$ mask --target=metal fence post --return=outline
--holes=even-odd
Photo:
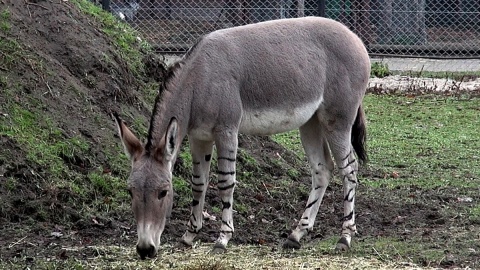
[[[326,9],[326,0],[317,0],[317,4],[318,6],[317,8],[318,16],[323,17],[325,17],[326,13],[325,11]]]
[[[106,11],[111,11],[110,6],[110,0],[102,0],[102,9]]]

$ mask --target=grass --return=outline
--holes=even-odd
[[[379,62],[375,62],[371,64],[371,77],[375,77],[382,78],[388,76],[392,74],[388,67],[389,66],[385,63]]]
[[[88,144],[80,137],[72,137],[65,140],[61,130],[54,127],[48,118],[41,118],[39,113],[27,110],[22,108],[17,105],[11,105],[8,116],[2,119],[0,123],[0,134],[14,139],[22,145],[26,145],[27,157],[30,161],[38,164],[47,169],[54,177],[60,178],[66,169],[63,158],[73,158],[89,149]]]
[[[424,188],[446,187],[475,188],[480,184],[480,169],[477,165],[479,157],[476,149],[480,149],[480,142],[477,135],[480,130],[480,120],[479,113],[480,103],[479,99],[460,100],[455,98],[433,97],[423,97],[411,98],[400,96],[383,96],[367,95],[365,102],[365,110],[368,120],[368,128],[369,139],[368,148],[372,161],[369,166],[374,170],[382,171],[385,175],[383,179],[368,179],[365,184],[377,185],[393,188],[397,186],[415,185]]]
[[[272,135],[272,139],[276,142],[282,145],[288,149],[296,154],[299,158],[304,159],[305,159],[305,155],[298,130],[294,130],[284,133],[283,133]]]
[[[78,260],[74,259],[37,261],[35,265],[37,269],[103,269],[107,264],[109,269],[155,269],[159,267],[172,269],[195,270],[266,269],[330,269],[334,270],[365,269],[434,269],[426,267],[421,268],[410,262],[392,258],[388,261],[372,256],[362,257],[354,254],[334,255],[325,254],[321,248],[311,247],[296,251],[284,251],[266,246],[253,246],[243,245],[231,247],[228,253],[221,255],[209,255],[211,245],[199,244],[190,250],[182,251],[173,250],[172,247],[164,246],[159,256],[152,260],[140,261],[132,248],[117,246],[90,246],[82,248],[71,247],[63,247],[71,253],[96,253],[100,255],[92,260]],[[18,258],[18,262],[0,262],[0,267],[7,269],[25,269],[25,258]],[[330,249],[327,253],[334,253]]]
[[[11,15],[9,10],[8,9],[4,9],[4,10],[0,12],[0,31],[6,33],[8,33],[9,32],[11,28],[10,19]]]
[[[137,32],[127,24],[121,21],[109,12],[105,12],[101,7],[86,0],[76,0],[74,1],[83,12],[91,16],[102,23],[103,25],[102,31],[110,37],[111,37],[118,53],[129,65],[135,76],[138,76],[144,73],[142,59],[143,59],[143,55],[141,51],[147,52],[151,51],[150,45],[146,42],[139,39]]]

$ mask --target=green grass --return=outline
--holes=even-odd
[[[129,64],[131,69],[136,76],[143,74],[143,62],[142,64],[143,55],[139,48],[145,52],[152,51],[150,46],[147,42],[138,40],[138,34],[127,24],[121,21],[109,12],[105,12],[101,7],[94,4],[87,0],[74,0],[78,7],[85,13],[91,16],[102,23],[103,25],[102,31],[114,40],[115,47],[119,55]],[[108,59],[104,60],[108,62]]]
[[[63,172],[66,170],[63,158],[72,158],[83,153],[89,149],[89,145],[82,138],[77,136],[66,139],[62,134],[61,130],[53,126],[49,119],[39,117],[40,113],[27,110],[17,105],[12,105],[9,109],[8,117],[2,118],[0,125],[0,135],[4,135],[13,139],[22,145],[26,146],[27,152],[27,157],[30,161],[38,164],[45,168],[55,177],[61,177]]]
[[[172,185],[173,183],[173,189],[176,195],[175,197],[176,203],[176,207],[181,208],[189,207],[191,203],[193,198],[191,189],[189,181],[177,176],[173,176]]]
[[[371,64],[371,77],[375,77],[382,78],[391,75],[391,73],[386,63],[379,62],[375,62]]]
[[[46,183],[40,184],[44,188],[53,190],[66,189],[76,195],[70,199],[74,200],[80,198],[82,202],[90,202],[89,206],[77,210],[82,213],[101,210],[107,211],[112,207],[121,203],[127,199],[127,195],[125,191],[125,180],[107,173],[103,173],[101,165],[95,163],[90,153],[90,144],[81,136],[67,136],[39,111],[25,109],[16,104],[8,104],[7,110],[9,114],[5,117],[0,118],[0,135],[8,137],[17,142],[20,147],[27,153],[26,158],[30,164],[36,164],[40,171],[33,174],[49,175],[48,179],[40,177]],[[121,172],[115,175],[126,175],[128,168],[124,166],[126,158],[118,155],[110,155],[118,160],[109,159],[113,171]],[[68,165],[79,157],[90,159],[82,161],[88,163],[90,167],[98,168],[84,174],[76,171]],[[6,184],[8,190],[15,192],[18,180],[10,177]],[[72,200],[73,205],[79,203]]]
[[[301,143],[299,131],[298,130],[295,130],[284,133],[283,133],[272,135],[272,139],[283,146],[287,149],[295,153],[299,158],[304,159],[305,157],[305,153],[303,149],[303,147]]]
[[[413,185],[425,188],[431,188],[443,186],[448,187],[476,188],[480,183],[480,169],[478,165],[480,142],[477,137],[480,132],[480,99],[474,99],[460,100],[455,98],[435,97],[423,97],[411,98],[400,96],[383,96],[367,95],[365,99],[365,110],[368,121],[368,149],[371,160],[369,165],[372,169],[382,171],[386,176],[382,179],[367,179],[366,183],[376,185],[380,184],[392,188],[398,186]]]
[[[6,33],[7,33],[10,31],[11,27],[10,19],[11,15],[9,10],[7,9],[5,9],[0,12],[0,31]]]

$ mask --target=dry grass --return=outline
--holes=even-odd
[[[314,248],[307,248],[296,251],[283,251],[275,248],[262,246],[231,246],[227,254],[215,255],[209,254],[212,244],[201,244],[191,249],[183,251],[175,250],[167,246],[162,246],[162,250],[156,258],[143,261],[140,260],[132,247],[108,246],[90,246],[82,249],[63,247],[69,253],[97,253],[98,257],[87,260],[72,260],[63,264],[61,268],[88,269],[132,269],[165,269],[208,270],[253,269],[328,269],[332,270],[365,269],[427,269],[407,262],[395,261],[383,262],[380,257],[358,257],[351,253],[341,254],[323,254]],[[44,267],[60,269],[58,264],[52,266],[47,259]]]

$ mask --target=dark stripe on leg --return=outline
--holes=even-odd
[[[192,175],[193,178],[200,178],[200,175]]]
[[[344,199],[344,201],[347,201],[352,202],[353,200],[353,196],[350,198],[351,191],[352,193],[354,190],[352,187],[348,192]]]
[[[222,175],[234,175],[235,173],[235,171],[226,172],[222,171],[217,171],[217,174]]]
[[[199,203],[199,201],[194,199],[192,201],[192,205],[193,207],[198,205]]]
[[[348,178],[348,175],[344,175],[346,176],[343,176],[343,180],[344,182],[346,177],[346,180],[354,184],[357,184],[358,182],[358,180],[356,179],[352,179]]]
[[[227,160],[231,162],[235,162],[237,160],[235,158],[223,157],[218,157],[218,160]]]
[[[223,209],[227,209],[231,207],[231,203],[227,201],[227,202],[222,201]]]
[[[350,151],[345,158],[342,159],[342,161],[343,161],[347,160],[352,153],[351,149]]]
[[[343,217],[342,220],[345,221],[351,220],[353,216],[354,212],[352,210],[348,215]]]
[[[307,205],[306,207],[307,209],[314,205],[318,200],[318,198],[316,199],[312,202]]]
[[[229,222],[227,222],[223,220],[222,219],[222,223],[228,227],[233,231],[233,228],[227,223]],[[230,233],[232,233],[231,230]]]
[[[227,179],[219,179],[218,182],[220,185],[221,183],[225,183],[229,180]]]
[[[356,159],[351,160],[353,161],[348,162],[346,166],[338,168],[340,169],[341,169],[341,170],[346,168],[355,162],[356,162]]]
[[[203,183],[194,183],[192,180],[191,183],[193,186],[202,186],[205,184]]]
[[[218,189],[223,191],[226,190],[233,188],[235,185],[235,183],[232,183],[231,185],[224,187],[220,187],[219,185]]]
[[[192,192],[200,193],[204,191],[192,188]]]

